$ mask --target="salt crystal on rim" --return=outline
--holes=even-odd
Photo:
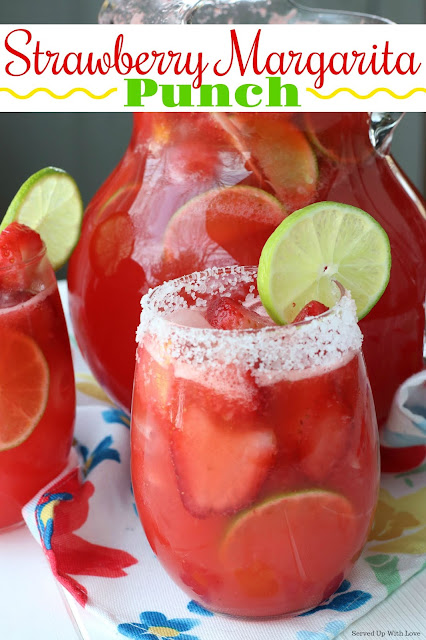
[[[146,333],[156,335],[156,341],[173,360],[202,368],[209,374],[221,375],[224,366],[236,364],[253,375],[258,384],[269,384],[282,378],[318,375],[318,368],[324,370],[341,366],[362,347],[362,335],[357,323],[355,303],[347,291],[334,307],[324,314],[297,324],[268,326],[260,329],[226,330],[182,326],[169,321],[167,316],[178,310],[190,308],[186,299],[181,292],[197,294],[194,307],[205,307],[207,297],[219,294],[224,285],[230,293],[241,284],[250,285],[249,293],[253,294],[252,285],[256,283],[257,267],[231,267],[215,267],[167,282],[146,294],[141,301],[142,308],[141,319],[137,332],[137,342],[141,343]]]

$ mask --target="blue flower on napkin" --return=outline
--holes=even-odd
[[[325,625],[324,631],[314,632],[306,630],[298,631],[296,635],[298,640],[329,640],[337,635],[342,632],[345,627],[346,626],[344,622],[337,620],[333,620]]]
[[[345,579],[340,586],[332,596],[323,604],[301,614],[300,617],[311,615],[319,611],[329,609],[337,611],[345,612],[354,610],[364,605],[372,597],[370,593],[359,590],[354,590],[350,591],[351,583]]]
[[[205,608],[194,600],[192,600],[187,604],[187,609],[191,612],[195,614],[199,614],[200,615],[209,617],[214,616],[214,613]]]
[[[125,412],[120,409],[116,408],[113,408],[102,411],[102,416],[106,423],[116,423],[121,424],[130,429],[130,418]]]
[[[195,636],[184,633],[200,623],[198,620],[176,618],[168,620],[164,614],[154,611],[145,611],[140,614],[140,623],[127,623],[118,625],[118,630],[120,634],[135,640],[167,640],[173,638],[181,640],[200,640]]]
[[[120,463],[120,456],[119,451],[111,447],[114,439],[110,436],[106,436],[95,448],[90,454],[88,448],[83,445],[79,445],[79,450],[83,458],[84,462],[83,472],[85,477],[101,462],[106,459],[113,460]]]

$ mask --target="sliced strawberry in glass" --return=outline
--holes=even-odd
[[[296,317],[293,321],[295,323],[301,322],[307,318],[315,317],[322,314],[329,310],[329,307],[316,300],[312,300],[304,306],[302,310],[298,313]]]
[[[188,587],[196,594],[200,596],[203,600],[208,602],[211,598],[210,593],[221,589],[223,582],[220,572],[215,573],[196,563],[192,563],[186,558],[182,563],[181,571],[178,577],[184,585]]]
[[[239,422],[252,421],[261,419],[263,404],[261,394],[250,372],[235,364],[220,365],[220,375],[215,367],[195,365],[176,360],[174,364],[176,395],[181,403],[186,405],[207,406],[213,418],[217,415],[220,420]]]
[[[11,267],[18,263],[27,261],[33,258],[42,250],[43,244],[39,234],[25,225],[15,222],[13,222],[4,229],[0,234],[0,267]]]
[[[204,411],[193,405],[183,413],[172,434],[171,449],[178,485],[184,505],[194,516],[202,518],[210,515],[233,513],[251,504],[255,499],[264,480],[273,462],[276,451],[275,437],[271,430],[262,426],[237,424],[223,420]]]
[[[322,408],[305,416],[302,428],[302,433],[299,442],[300,467],[309,478],[318,482],[326,477],[335,464],[342,459],[350,442],[350,438],[354,423],[353,416],[348,413],[343,405],[337,400],[324,398]]]
[[[31,260],[36,258],[43,248],[43,243],[38,233],[26,226],[16,222],[13,222],[4,229],[0,234],[0,287],[5,290],[23,290],[31,288],[33,279],[36,275],[36,271],[41,265],[37,262],[32,269]]]
[[[274,324],[272,320],[268,317],[262,316],[255,311],[246,307],[241,303],[235,300],[225,297],[212,298],[208,304],[206,312],[206,319],[213,328],[227,330],[257,329]]]
[[[271,387],[268,401],[278,443],[279,456],[301,472],[304,476],[317,483],[324,481],[345,456],[351,443],[354,428],[353,411],[339,392],[336,381],[341,372],[341,368],[320,375],[297,379],[285,379]]]

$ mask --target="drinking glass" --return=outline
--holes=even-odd
[[[0,529],[11,527],[22,522],[21,509],[25,503],[66,466],[71,445],[75,412],[75,388],[70,346],[55,275],[46,255],[44,244],[41,250],[27,251],[24,259],[16,260],[9,266],[0,268],[0,494]]]
[[[162,284],[144,297],[139,330],[131,425],[132,478],[137,508],[148,539],[160,562],[179,586],[208,609],[239,616],[292,615],[315,606],[331,595],[350,571],[366,542],[377,499],[379,473],[376,417],[361,349],[362,336],[356,321],[355,305],[348,292],[338,293],[334,308],[318,317],[285,326],[269,325],[259,329],[219,330],[209,326],[204,313],[212,297],[225,296],[259,310],[255,267],[227,267],[210,269]]]

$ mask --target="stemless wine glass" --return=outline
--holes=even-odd
[[[347,575],[365,544],[377,500],[378,480],[377,426],[370,388],[361,351],[362,336],[356,321],[355,305],[347,291],[339,294],[335,307],[320,316],[287,326],[270,325],[259,329],[214,330],[206,320],[205,309],[212,297],[225,296],[248,305],[256,301],[256,267],[226,267],[214,268],[165,283],[144,296],[139,331],[131,426],[132,477],[137,507],[150,544],[165,568],[181,588],[209,609],[238,616],[261,616],[297,613],[314,606],[332,594]]]
[[[9,266],[0,266],[0,530],[11,527],[22,522],[21,509],[25,503],[66,466],[71,445],[75,411],[75,388],[70,346],[55,275],[46,255],[46,249],[34,232],[26,230],[36,238],[34,246],[25,249],[25,257],[14,257]]]

